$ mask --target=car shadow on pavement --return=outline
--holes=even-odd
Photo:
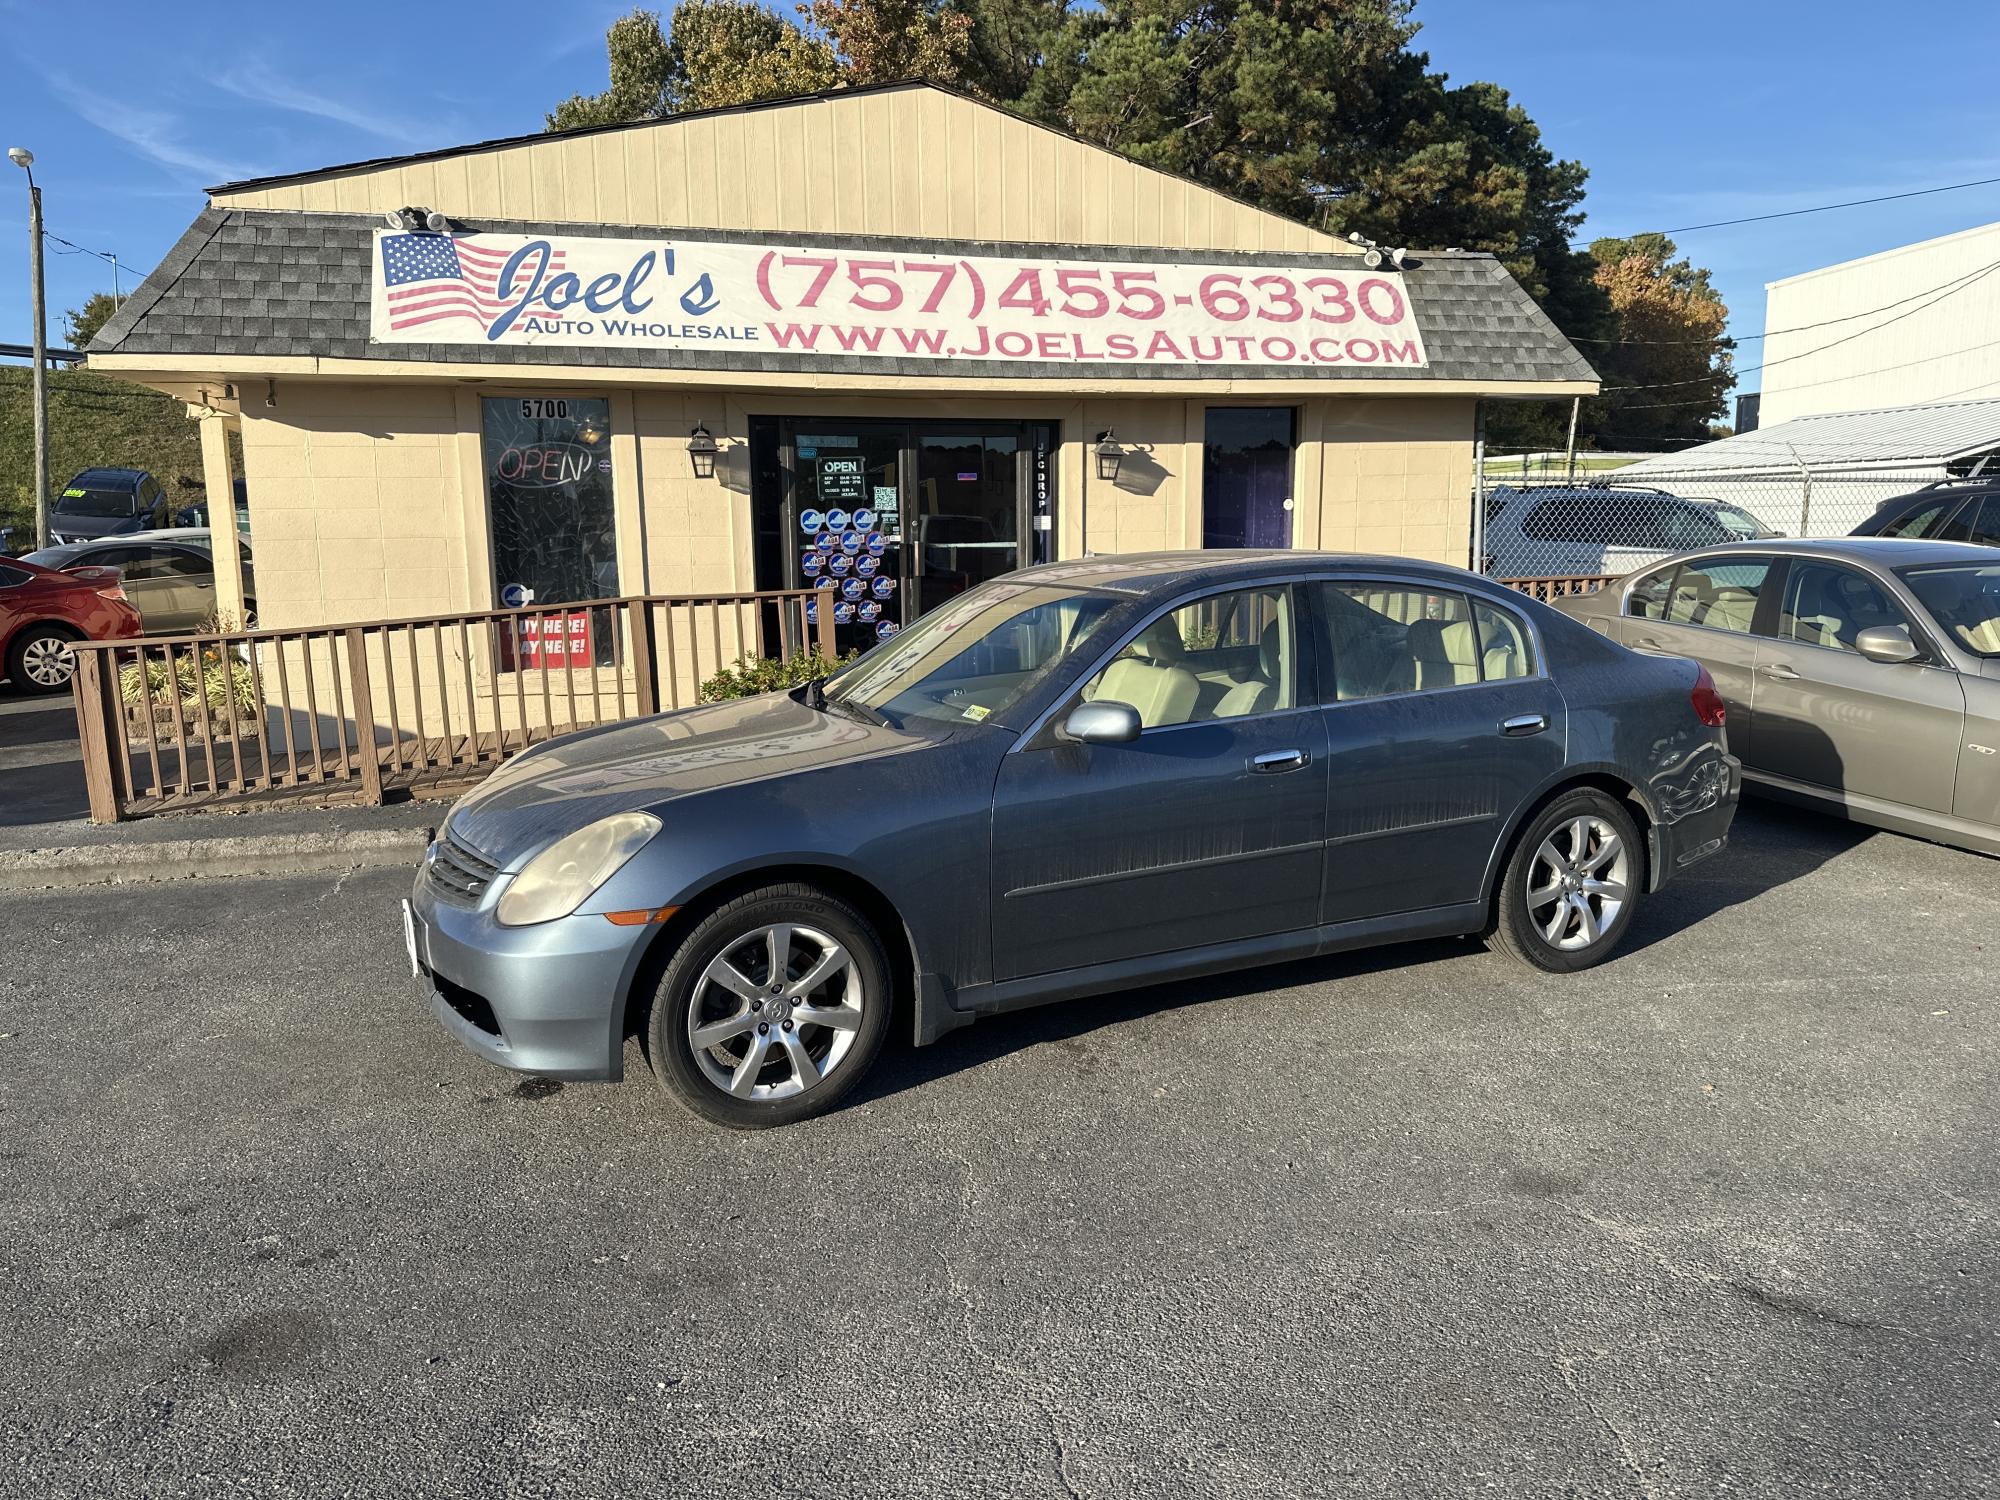
[[[1619,954],[1627,958],[1676,935],[1719,912],[1808,875],[1871,838],[1897,836],[1817,812],[1756,798],[1741,803],[1726,849],[1677,876],[1664,889],[1644,899]]]
[[[894,1039],[867,1077],[836,1109],[844,1109],[925,1085],[1038,1045],[1071,1043],[1090,1033],[1186,1007],[1284,988],[1338,980],[1350,980],[1389,970],[1406,970],[1459,957],[1477,948],[1476,939],[1445,939],[1416,941],[1241,969],[1194,979],[1165,982],[1107,994],[1057,1001],[1041,1007],[984,1017],[971,1027],[947,1035],[931,1046],[917,1048]]]
[[[1400,943],[1162,983],[988,1017],[921,1049],[894,1040],[870,1074],[837,1109],[849,1108],[927,1084],[1038,1045],[1070,1043],[1090,1033],[1163,1012],[1264,991],[1408,970],[1461,957],[1480,948],[1477,937]],[[1618,955],[1627,958],[1678,934],[1716,913],[1807,875],[1873,836],[1893,837],[1820,814],[1758,800],[1741,807],[1726,851],[1688,871],[1643,904]]]

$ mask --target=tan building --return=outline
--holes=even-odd
[[[363,163],[213,188],[208,209],[91,346],[90,366],[180,395],[203,418],[211,496],[229,493],[227,430],[241,429],[260,617],[266,625],[307,625],[601,597],[819,586],[851,645],[864,643],[972,583],[1027,562],[1100,552],[1251,544],[1379,551],[1461,563],[1467,559],[1476,404],[1593,393],[1592,371],[1491,256],[1440,250],[1369,268],[1357,247],[937,87],[913,83]]]

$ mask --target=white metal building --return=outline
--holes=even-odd
[[[1800,417],[2000,396],[2000,222],[1780,279],[1767,285],[1766,338],[1759,423],[1766,428]]]

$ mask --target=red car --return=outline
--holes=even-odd
[[[100,567],[61,572],[16,558],[0,558],[0,664],[18,692],[49,693],[68,689],[76,667],[70,642],[80,639],[122,639],[141,635],[141,618],[124,593],[116,568]]]

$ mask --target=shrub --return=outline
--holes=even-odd
[[[149,703],[154,712],[199,712],[205,702],[209,713],[229,717],[232,707],[237,720],[257,720],[261,714],[250,666],[241,660],[227,659],[212,648],[198,652],[176,655],[170,682],[166,662],[153,658],[123,667],[119,678],[122,702],[136,708]]]
[[[757,657],[742,657],[700,685],[699,701],[712,702],[740,698],[792,688],[837,670],[855,658],[857,651],[829,660],[816,646],[809,651],[796,654],[787,661]]]

